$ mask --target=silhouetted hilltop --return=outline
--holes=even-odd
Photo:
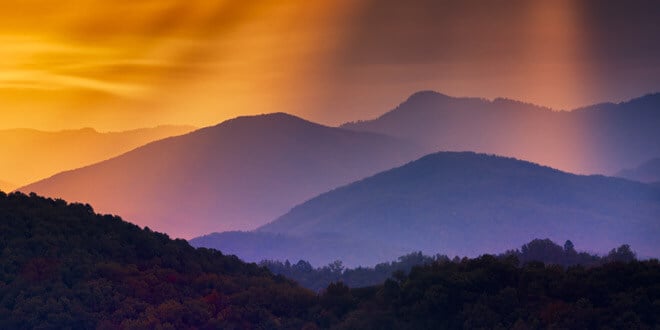
[[[275,112],[277,113],[272,113],[250,116],[241,116],[227,120],[213,127],[221,126],[234,128],[243,132],[254,133],[253,130],[261,128],[271,130],[282,130],[289,134],[289,129],[331,129],[330,127],[324,126],[304,119],[296,116],[281,112]]]
[[[292,237],[301,240],[327,235],[338,237],[335,245],[319,240],[314,249],[301,246],[295,254],[275,246],[266,250],[259,250],[260,245],[246,246],[244,252],[230,246],[220,236],[216,237],[217,245],[208,242],[205,246],[222,248],[243,257],[263,254],[263,259],[293,260],[304,259],[316,264],[326,264],[338,258],[348,265],[371,265],[414,251],[472,256],[493,251],[502,251],[514,244],[521,244],[535,237],[546,237],[559,241],[570,238],[580,242],[586,250],[603,253],[615,245],[632,244],[642,256],[657,256],[660,246],[656,238],[660,233],[660,190],[656,187],[620,179],[600,176],[583,176],[566,173],[551,168],[509,158],[471,153],[442,152],[429,155],[410,163],[320,195],[298,206],[274,221],[258,229],[258,234],[268,233]],[[336,248],[357,246],[338,257]],[[385,251],[386,258],[376,259],[372,251]],[[363,246],[377,247],[366,251]]]
[[[590,174],[595,173],[610,174],[623,168],[628,168],[660,155],[660,94],[652,94],[617,104],[605,103],[574,110],[569,112],[557,111],[526,103],[505,99],[488,100],[476,98],[457,98],[429,91],[414,94],[396,108],[375,119],[344,124],[342,127],[355,130],[381,133],[413,141],[426,147],[427,152],[444,151],[462,151],[466,150],[504,155],[535,162],[570,172]]]
[[[615,176],[637,181],[651,183],[660,183],[660,158],[655,158],[641,164],[635,168],[631,169],[626,169],[618,172]]]
[[[0,152],[0,172],[4,179],[15,184],[10,187],[13,189],[50,176],[62,171],[83,167],[121,154],[150,142],[164,138],[184,134],[195,129],[191,126],[158,126],[153,128],[146,128],[117,132],[98,132],[91,128],[50,132],[28,129],[14,129],[0,130],[0,141],[2,141],[2,152]]]
[[[287,114],[277,113],[265,115],[240,117],[181,136],[155,142],[109,160],[77,170],[65,172],[20,189],[25,192],[33,191],[43,195],[91,203],[100,211],[119,214],[140,225],[146,225],[177,237],[188,237],[217,231],[253,229],[282,214],[298,203],[333,188],[401,164],[418,155],[417,147],[412,144],[379,134],[358,132],[319,125]]]
[[[624,116],[626,114],[621,114],[618,109],[623,108],[628,110],[626,111],[640,111],[652,118],[656,116],[655,112],[658,111],[658,105],[660,102],[660,92],[650,93],[627,101],[616,103],[609,102],[596,104],[578,108],[572,111],[577,111],[581,114],[599,112],[605,112],[610,114],[608,115],[614,115],[618,114]]]
[[[500,106],[507,107],[503,110],[515,110],[526,111],[532,109],[539,111],[553,111],[550,109],[532,104],[504,98],[497,98],[491,101],[486,99],[473,97],[453,97],[433,91],[421,91],[413,94],[405,101],[393,110],[382,115],[375,120],[385,119],[392,120],[391,118],[402,119],[398,116],[404,116],[412,112],[418,114],[427,114],[431,112],[455,111],[452,106],[479,108],[486,108],[492,106]]]
[[[36,328],[154,328],[159,326],[174,328],[234,328],[247,326],[257,328],[300,328],[305,323],[300,319],[311,319],[306,310],[317,301],[313,294],[253,264],[245,264],[236,257],[205,249],[195,249],[182,240],[171,240],[165,235],[140,228],[113,216],[95,214],[90,206],[26,195],[0,193],[0,326],[4,329]]]

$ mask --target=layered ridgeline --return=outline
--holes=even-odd
[[[313,294],[253,264],[245,264],[234,256],[226,256],[216,251],[192,248],[184,240],[171,240],[165,235],[142,229],[113,216],[96,215],[89,205],[75,204],[33,196],[0,193],[0,329],[33,329],[154,328],[160,325],[165,329],[198,328],[300,328],[305,324],[301,319],[312,319],[307,310],[316,302]]]
[[[660,183],[660,158],[655,158],[641,164],[635,168],[627,169],[618,172],[615,176],[642,182],[653,183]]]
[[[153,141],[190,132],[195,127],[187,126],[160,126],[152,128],[146,128],[117,132],[99,132],[90,128],[49,132],[30,129],[14,129],[0,130],[0,141],[2,141],[2,150],[0,154],[0,173],[3,179],[9,182],[4,184],[0,181],[0,189],[7,191],[53,175],[59,172],[89,165],[118,155]]]
[[[487,100],[475,98],[456,98],[433,92],[420,92],[413,95],[395,109],[373,120],[348,123],[341,127],[362,131],[376,132],[410,140],[426,147],[428,152],[443,151],[472,151],[489,153],[519,158],[574,173],[591,174],[597,173],[610,175],[624,168],[631,168],[649,159],[660,156],[660,93],[649,95],[618,104],[604,103],[570,111],[554,111],[550,109],[506,99]]]
[[[510,158],[471,153],[442,152],[429,155],[410,163],[320,195],[294,208],[283,216],[253,232],[212,234],[192,240],[192,245],[218,248],[248,260],[308,260],[317,266],[341,259],[347,265],[372,265],[414,251],[435,254],[470,256],[496,251],[503,251],[511,246],[520,245],[536,237],[547,237],[556,241],[571,239],[579,241],[586,251],[605,253],[613,246],[630,243],[642,257],[657,256],[660,249],[660,189],[646,184],[602,176],[580,176]]]
[[[25,192],[36,192],[43,195],[90,203],[98,210],[120,215],[139,225],[145,225],[173,236],[188,238],[210,232],[235,229],[253,229],[282,214],[300,202],[333,188],[404,163],[419,154],[412,144],[378,134],[357,132],[315,124],[283,113],[242,117],[184,135],[155,142],[109,160],[87,167],[62,173],[20,189]]]

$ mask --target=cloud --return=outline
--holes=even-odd
[[[142,79],[135,79],[135,74],[150,75],[149,71],[170,69],[175,64],[164,60],[145,58],[129,58],[119,49],[85,46],[70,43],[10,36],[1,36],[0,41],[4,46],[0,50],[0,57],[4,59],[0,65],[0,88],[11,89],[54,90],[79,89],[87,89],[123,97],[138,97],[149,89],[148,85],[138,82]],[[121,81],[120,77],[114,81],[110,72],[129,71],[137,82],[131,82]]]
[[[29,89],[54,90],[71,89],[86,89],[98,91],[124,97],[136,97],[144,93],[145,89],[143,86],[121,83],[117,83],[81,77],[53,74],[48,72],[23,70],[21,71],[5,71],[0,74],[0,88],[7,88],[14,89],[18,88]]]

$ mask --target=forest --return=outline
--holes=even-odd
[[[0,193],[0,325],[2,329],[34,328],[55,329],[123,328],[128,329],[160,328],[164,329],[201,328],[299,328],[314,318],[309,314],[317,299],[313,293],[280,276],[273,276],[269,271],[254,264],[246,264],[234,256],[227,256],[215,250],[194,249],[185,240],[172,240],[168,236],[128,223],[115,216],[95,214],[90,206],[17,193],[7,195]]]
[[[214,250],[191,247],[185,240],[174,240],[165,235],[129,223],[116,216],[95,214],[91,206],[18,193],[0,193],[0,329],[36,328],[167,329],[195,328],[200,329],[339,329],[580,328],[653,328],[660,324],[660,266],[657,259],[638,261],[629,246],[617,247],[607,256],[584,265],[558,260],[530,261],[536,244],[549,246],[545,240],[532,241],[520,250],[474,258],[451,259],[414,254],[398,260],[416,265],[393,273],[379,284],[352,288],[340,281],[332,282],[317,293],[263,267]],[[572,244],[566,243],[560,255],[572,255]],[[327,266],[336,272],[343,267],[339,262]]]
[[[293,264],[288,260],[283,261],[273,260],[263,260],[258,264],[267,268],[272,272],[294,280],[306,288],[319,292],[334,282],[341,282],[352,288],[376,285],[382,283],[396,273],[407,274],[414,266],[422,266],[434,263],[459,263],[468,258],[456,256],[452,258],[443,254],[432,256],[425,255],[421,252],[415,252],[399,257],[396,261],[380,263],[372,267],[366,267],[346,268],[339,259],[323,267],[314,268],[309,261],[301,260]],[[521,264],[540,261],[548,265],[558,265],[563,267],[576,266],[594,267],[612,262],[630,262],[636,260],[636,255],[629,245],[625,244],[613,249],[605,256],[576,251],[573,241],[567,240],[563,247],[548,239],[535,239],[521,247],[521,249],[509,250],[496,256],[500,259],[508,259],[512,257]]]

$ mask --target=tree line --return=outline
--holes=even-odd
[[[339,259],[325,266],[314,268],[309,261],[301,260],[293,264],[288,260],[283,261],[273,260],[262,260],[259,265],[267,268],[275,274],[279,274],[294,280],[303,286],[316,292],[320,291],[333,282],[341,282],[352,288],[378,285],[399,272],[408,273],[414,266],[421,266],[432,263],[445,262],[459,263],[466,258],[456,256],[452,258],[443,254],[437,254],[433,256],[426,255],[421,252],[415,252],[399,257],[396,261],[380,263],[372,267],[345,268]],[[625,244],[613,249],[606,256],[576,251],[573,242],[568,239],[562,247],[549,239],[534,239],[519,249],[509,250],[496,256],[501,259],[513,257],[522,265],[526,263],[539,261],[549,265],[558,265],[565,267],[580,265],[587,267],[593,267],[616,261],[623,262],[630,262],[636,260],[636,254],[629,245]]]

